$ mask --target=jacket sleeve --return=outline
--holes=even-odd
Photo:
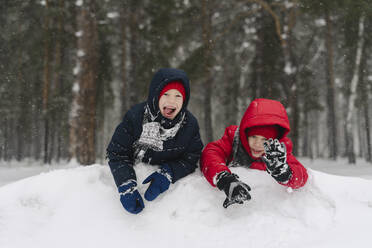
[[[234,135],[237,128],[237,126],[230,126],[225,129],[225,132],[221,139],[212,142],[208,144],[204,149],[201,156],[201,168],[202,172],[210,184],[215,187],[216,186],[214,180],[215,178],[220,172],[225,171],[231,172],[227,166],[227,161],[231,158]]]
[[[130,117],[131,113],[127,112],[122,121],[117,127],[107,148],[107,154],[108,162],[116,184],[119,187],[123,183],[130,179],[136,180],[136,176],[135,172],[133,168],[133,156],[134,152],[133,147],[134,140],[133,133],[133,123]]]
[[[193,135],[193,138],[192,138],[190,143],[189,143],[185,152],[180,159],[175,160],[166,162],[166,163],[171,169],[173,173],[172,182],[173,183],[174,183],[180,179],[194,172],[197,166],[197,164],[200,158],[201,152],[203,148],[203,144],[200,137],[199,131],[199,127],[198,127]]]
[[[304,186],[307,181],[308,177],[307,171],[305,167],[298,161],[292,153],[292,148],[293,146],[291,141],[289,138],[285,137],[281,142],[285,144],[287,151],[287,162],[292,171],[292,176],[288,183],[282,185],[295,189]]]

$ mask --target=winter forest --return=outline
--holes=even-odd
[[[81,164],[105,163],[106,148],[116,126],[130,107],[146,99],[151,78],[159,68],[172,67],[185,70],[191,80],[191,97],[189,109],[198,119],[204,144],[221,137],[226,126],[239,123],[244,111],[254,98],[268,98],[281,101],[287,109],[291,126],[290,136],[294,144],[294,153],[300,157],[329,159],[346,158],[352,164],[359,158],[372,162],[370,125],[372,82],[372,0],[238,0],[230,1],[190,0],[158,1],[142,0],[32,0],[26,1],[2,0],[0,7],[1,32],[0,37],[0,161],[30,159],[48,162],[75,159]]]

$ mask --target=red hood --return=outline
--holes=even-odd
[[[267,99],[260,98],[262,99],[256,99],[253,101],[251,103],[244,114],[240,123],[239,130],[240,139],[243,146],[250,155],[251,155],[250,149],[246,135],[246,129],[254,126],[271,125],[279,125],[279,135],[278,140],[286,136],[290,130],[290,127],[288,118],[287,113],[283,105],[278,101]]]

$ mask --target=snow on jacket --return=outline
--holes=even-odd
[[[308,176],[307,171],[304,167],[295,157],[292,153],[292,141],[286,136],[290,130],[289,122],[285,108],[280,102],[267,99],[256,99],[250,104],[243,117],[239,126],[233,125],[226,128],[223,137],[216,141],[209,143],[203,150],[201,158],[201,168],[202,172],[208,181],[212,186],[216,186],[216,177],[220,172],[225,171],[231,172],[228,167],[235,166],[244,166],[253,169],[266,170],[266,166],[261,158],[255,159],[251,156],[249,144],[246,130],[254,126],[269,125],[275,125],[279,126],[279,134],[278,139],[285,144],[287,151],[287,162],[292,171],[292,178],[284,185],[293,188],[297,188],[301,187],[306,183]]]
[[[136,180],[136,175],[133,166],[137,163],[141,162],[153,165],[160,165],[167,164],[171,169],[173,173],[172,183],[195,171],[203,146],[199,132],[199,126],[197,120],[187,109],[190,93],[189,79],[187,77],[186,73],[181,70],[169,68],[165,68],[159,70],[154,76],[150,85],[149,95],[147,101],[133,106],[125,115],[122,121],[117,127],[108,146],[107,151],[108,162],[116,184],[118,186],[130,179]],[[159,95],[164,86],[168,83],[174,81],[181,81],[185,89],[186,98],[180,111],[174,119],[170,120],[162,116],[158,107]],[[161,129],[157,136],[169,135],[160,140],[153,137],[151,127]],[[156,141],[147,145],[142,140],[151,140],[152,138]],[[144,130],[148,125],[150,129]],[[147,133],[149,136],[143,136]]]

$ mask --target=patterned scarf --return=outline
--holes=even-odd
[[[164,141],[171,139],[176,135],[178,131],[182,126],[183,122],[185,118],[185,112],[180,112],[174,120],[170,120],[165,118],[161,115],[160,111],[155,115],[151,113],[149,106],[146,104],[145,108],[143,121],[142,126],[142,132],[140,137],[135,143],[135,157],[141,161],[145,153],[149,149],[156,151],[162,151]]]

